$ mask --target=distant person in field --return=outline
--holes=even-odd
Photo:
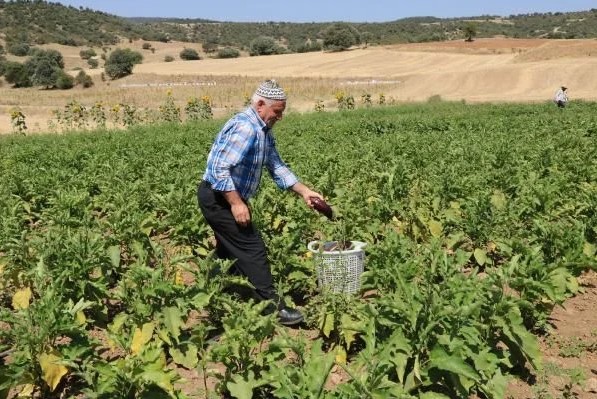
[[[564,108],[566,105],[568,101],[567,91],[567,87],[563,86],[561,86],[561,88],[557,90],[554,96],[554,101],[559,108]]]
[[[276,148],[275,140],[272,128],[278,120],[282,119],[287,99],[284,91],[275,80],[267,80],[260,85],[253,94],[250,106],[230,119],[217,135],[208,156],[206,169],[197,191],[199,206],[206,220],[213,230],[216,238],[216,254],[219,258],[236,260],[231,270],[246,276],[255,289],[260,300],[272,300],[277,307],[280,324],[290,325],[300,323],[304,318],[298,310],[286,307],[274,288],[270,265],[267,259],[266,248],[263,240],[253,224],[249,200],[257,192],[263,169],[266,168],[277,185],[282,189],[289,189],[301,196],[307,205],[313,209],[312,197],[323,199],[322,195],[302,184],[281,158]]]

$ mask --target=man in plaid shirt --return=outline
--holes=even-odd
[[[286,105],[286,96],[282,88],[273,80],[267,80],[259,86],[252,97],[250,107],[231,118],[218,134],[208,156],[207,166],[197,193],[200,208],[206,220],[213,230],[217,241],[216,252],[219,258],[236,260],[233,266],[249,279],[259,297],[264,300],[271,300],[277,305],[279,322],[286,325],[299,324],[304,318],[298,310],[286,307],[277,294],[273,284],[272,276],[264,242],[252,223],[248,201],[257,191],[264,166],[281,189],[290,189],[302,197],[307,205],[313,209],[311,197],[323,199],[321,195],[301,183],[280,157],[276,148],[272,128],[276,122],[282,118]]]

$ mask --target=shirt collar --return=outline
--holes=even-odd
[[[245,112],[249,115],[249,117],[255,121],[261,128],[264,133],[268,133],[271,130],[261,118],[256,111],[252,106],[249,106]]]

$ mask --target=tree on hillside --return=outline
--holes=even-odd
[[[55,86],[58,74],[62,70],[51,57],[46,56],[42,57],[33,58],[29,61],[26,64],[32,72],[31,79],[32,86],[42,86],[47,89]]]
[[[3,68],[7,82],[12,83],[14,88],[36,86],[41,86],[47,89],[57,87],[57,82],[61,76],[65,74],[63,70],[64,66],[64,60],[62,54],[56,50],[46,50],[38,48],[32,48],[29,53],[31,57],[23,64],[16,62],[5,62]]]
[[[202,45],[202,48],[205,53],[209,54],[217,51],[219,46],[219,40],[217,37],[213,36],[208,36],[204,41]]]
[[[360,43],[360,35],[357,29],[351,25],[346,23],[335,23],[328,27],[323,33],[323,45],[325,49],[333,51],[340,51],[348,49],[352,46]]]
[[[474,41],[474,39],[477,34],[477,26],[473,22],[469,22],[464,26],[463,31],[465,35],[465,41],[470,42]]]
[[[276,42],[274,38],[267,36],[260,36],[252,40],[250,44],[249,52],[251,56],[256,56],[277,54],[282,52]]]
[[[63,69],[64,67],[64,57],[59,51],[51,49],[46,50],[39,48],[31,48],[29,55],[33,58],[31,59],[36,59],[47,58],[54,62],[58,68]]]
[[[143,58],[141,54],[130,49],[117,49],[111,52],[105,64],[105,73],[113,80],[127,76],[132,74],[134,65],[141,63]]]
[[[4,70],[6,61],[6,58],[2,55],[0,55],[0,76],[1,78],[4,74]]]
[[[6,61],[3,68],[5,80],[16,88],[23,87],[31,87],[31,82],[29,73],[25,65],[17,62]]]
[[[364,47],[366,47],[371,43],[374,38],[373,34],[370,32],[362,32],[360,36],[361,38],[361,43],[365,44],[364,45]]]

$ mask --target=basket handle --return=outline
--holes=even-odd
[[[318,253],[319,251],[319,241],[312,241],[310,242],[309,242],[307,247],[309,251],[310,251],[314,253]]]
[[[308,250],[314,253],[319,253],[321,249],[320,242],[318,241],[310,241],[307,246]],[[350,249],[353,250],[361,250],[367,246],[367,243],[359,241],[351,241],[352,245],[354,246]]]
[[[359,241],[352,241],[353,245],[354,245],[353,250],[361,250],[367,246],[367,243]]]

